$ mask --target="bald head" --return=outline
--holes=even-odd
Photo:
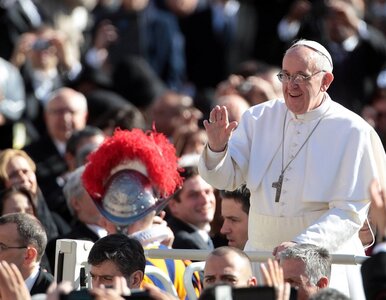
[[[250,259],[241,249],[225,246],[224,247],[220,247],[211,252],[207,258],[205,263],[204,274],[204,288],[220,283],[227,284],[237,287],[243,287],[254,286],[257,284],[256,279],[252,274],[252,268]]]
[[[70,88],[61,88],[54,92],[45,106],[45,120],[48,132],[52,139],[65,143],[70,137],[74,131],[81,130],[85,127],[87,119],[87,101],[84,95]]]

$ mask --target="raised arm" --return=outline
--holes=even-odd
[[[235,121],[229,122],[228,117],[228,112],[226,106],[221,106],[221,107],[217,105],[211,110],[209,120],[204,120],[204,126],[206,130],[208,137],[208,145],[211,150],[215,152],[220,152],[224,151],[226,147],[231,135],[233,130],[237,127],[238,123]]]

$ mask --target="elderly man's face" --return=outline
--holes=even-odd
[[[66,142],[70,137],[74,131],[83,129],[85,127],[87,118],[87,109],[81,102],[75,93],[70,91],[65,91],[49,102],[45,112],[45,119],[48,131],[51,137],[61,142]]]
[[[316,293],[319,289],[319,287],[315,285],[310,282],[308,277],[305,272],[305,265],[303,261],[299,259],[286,259],[282,261],[281,265],[283,269],[284,278],[285,282],[287,282],[293,287],[298,288],[298,300],[307,300],[312,295]]]
[[[282,85],[285,102],[289,110],[295,114],[303,114],[316,108],[321,104],[325,93],[321,91],[324,79],[325,81],[326,72],[316,73],[323,70],[317,69],[314,62],[319,58],[317,53],[311,49],[301,46],[299,46],[292,49],[290,49],[284,57],[282,67],[283,72],[291,76],[298,74],[306,76],[314,75],[302,83],[298,84],[294,83],[292,79],[288,82],[283,82]]]

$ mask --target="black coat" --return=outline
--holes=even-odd
[[[209,243],[205,242],[197,230],[193,228],[189,225],[178,219],[173,217],[167,218],[168,225],[174,233],[175,237],[172,247],[176,249],[196,249],[209,250],[213,250],[213,244],[210,238]]]
[[[62,190],[64,184],[64,180],[61,176],[68,170],[65,160],[60,154],[51,138],[46,134],[37,141],[23,148],[36,164],[37,169],[36,173],[38,184],[42,192],[50,210],[58,213],[65,221],[70,222],[71,219]]]
[[[37,294],[42,293],[46,293],[46,291],[50,285],[54,280],[54,278],[50,273],[40,270],[37,278],[30,292],[31,296]]]
[[[364,290],[367,300],[378,299],[386,299],[386,252],[379,252],[369,258],[363,262],[361,269]]]

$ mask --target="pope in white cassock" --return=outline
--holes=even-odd
[[[274,255],[296,243],[309,243],[325,247],[332,253],[364,255],[363,247],[358,236],[358,232],[366,218],[370,202],[368,190],[371,181],[375,178],[385,183],[386,157],[382,144],[375,130],[362,118],[334,101],[328,95],[327,91],[334,78],[332,73],[333,63],[330,54],[320,43],[307,40],[299,40],[286,51],[278,77],[282,84],[284,99],[276,99],[251,107],[243,116],[239,123],[228,121],[228,113],[225,107],[217,106],[211,111],[209,121],[205,120],[204,125],[208,135],[208,144],[200,158],[199,169],[201,176],[217,189],[233,190],[245,182],[251,193],[251,203],[249,216],[249,237],[245,250],[255,250],[272,251]],[[330,285],[347,293],[354,299],[363,299],[360,278],[352,278],[359,274],[357,266],[345,267],[341,266],[337,273],[333,271]],[[350,277],[347,281],[345,274],[349,268]]]

